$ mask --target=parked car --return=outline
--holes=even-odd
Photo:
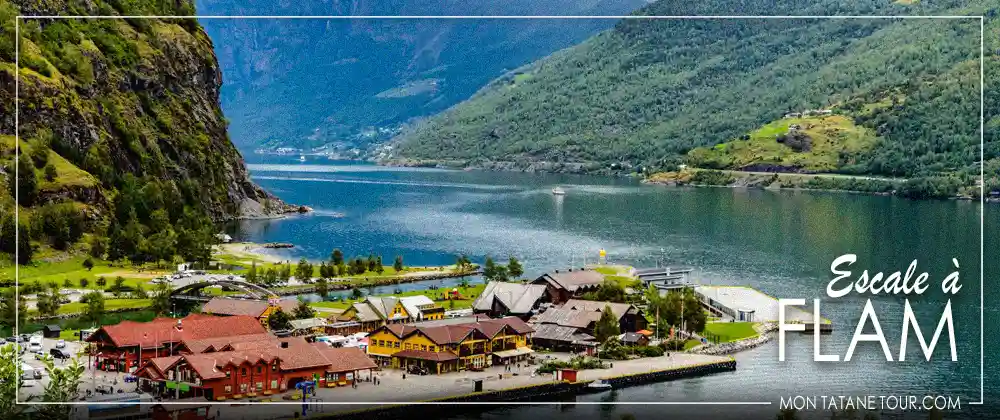
[[[427,368],[422,367],[415,365],[410,365],[408,371],[408,372],[412,374],[423,375],[427,375],[429,372]]]
[[[99,385],[95,387],[95,391],[100,394],[112,394],[113,392],[113,387],[112,387],[108,385]]]
[[[58,348],[55,348],[50,350],[50,355],[55,359],[70,359],[72,356],[67,352],[63,350]]]
[[[10,336],[12,337],[7,337],[5,340],[6,342],[15,343],[19,340],[18,339],[16,336]]]
[[[55,347],[58,349],[61,349],[66,347],[66,343],[65,340],[61,339],[59,340],[58,340]]]

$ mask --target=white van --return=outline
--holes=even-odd
[[[42,340],[42,336],[38,335],[34,335],[30,337],[28,347],[28,351],[34,353],[39,353],[43,352]]]

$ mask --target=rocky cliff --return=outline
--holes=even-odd
[[[48,194],[67,196],[60,186],[99,190],[99,194],[74,193],[73,198],[87,197],[95,207],[110,207],[106,201],[123,193],[139,191],[139,195],[173,205],[176,199],[216,220],[263,216],[290,210],[282,202],[250,181],[243,159],[227,136],[227,121],[220,108],[219,97],[222,77],[210,39],[195,19],[58,19],[30,18],[20,22],[20,135],[22,148],[50,148],[54,158],[63,158],[67,164],[51,178],[48,192],[42,185],[42,200]],[[186,0],[147,5],[89,0],[36,2],[24,0],[0,0],[0,16],[4,31],[0,47],[0,134],[10,136],[15,131],[14,108],[15,73],[13,15],[193,15],[194,7]]]

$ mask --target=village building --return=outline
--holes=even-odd
[[[578,298],[587,292],[597,290],[604,281],[604,275],[594,270],[582,269],[575,270],[571,268],[567,271],[554,270],[554,272],[544,274],[532,282],[532,284],[546,285],[546,292],[550,298],[553,304],[560,304],[574,298]]]
[[[525,284],[506,282],[491,281],[486,286],[483,291],[471,305],[475,314],[485,314],[492,317],[516,316],[524,320],[529,319],[538,309],[541,304],[550,301],[551,297],[547,293],[547,286],[540,284]]]
[[[476,370],[498,364],[506,364],[522,360],[533,352],[530,347],[531,335],[534,331],[528,324],[515,316],[498,319],[486,319],[476,317],[469,321],[457,319],[431,321],[417,324],[389,324],[379,328],[369,335],[368,355],[382,366],[406,369],[413,367],[421,368],[433,373],[441,373],[465,370]]]
[[[271,339],[232,343],[226,351],[215,351],[154,358],[146,361],[135,373],[145,391],[164,396],[181,398],[200,397],[218,401],[270,395],[295,389],[297,384],[306,381],[311,381],[320,387],[349,386],[363,374],[370,375],[376,364],[358,348],[333,348],[323,343],[310,343],[298,336],[282,339],[271,337]]]
[[[202,305],[201,312],[204,314],[223,316],[249,316],[258,320],[260,324],[266,328],[268,327],[268,317],[273,313],[279,309],[288,314],[292,313],[298,305],[297,300],[287,299],[272,299],[267,301],[216,297]]]
[[[599,345],[594,335],[594,327],[600,318],[605,307],[609,307],[613,315],[619,323],[619,331],[623,333],[639,331],[646,328],[646,320],[641,310],[632,304],[597,301],[579,300],[574,299],[568,301],[560,307],[550,308],[532,318],[529,323],[534,330],[533,341],[536,345],[551,349],[577,351],[588,351]]]
[[[334,334],[347,335],[359,332],[370,332],[384,325],[395,324],[427,320],[443,319],[445,315],[445,309],[424,295],[418,295],[399,298],[390,296],[382,297],[369,297],[364,301],[354,303],[341,314],[331,317],[333,322],[327,333]]]
[[[116,325],[104,326],[88,336],[86,340],[91,346],[91,354],[94,358],[94,366],[101,370],[130,372],[144,360],[175,354],[191,343],[207,340],[241,341],[241,337],[259,337],[268,333],[256,318],[245,316],[233,316],[223,322],[217,317],[200,314],[193,314],[181,319],[167,318],[157,318],[149,322],[124,321]]]
[[[327,329],[329,325],[326,319],[322,318],[308,318],[306,319],[298,319],[290,321],[292,335],[299,336],[314,336],[327,334]]]
[[[638,279],[645,289],[651,286],[656,288],[662,294],[668,291],[677,290],[693,286],[687,275],[693,271],[693,268],[683,267],[658,267],[654,268],[632,269],[631,274]]]

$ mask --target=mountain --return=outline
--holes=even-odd
[[[14,96],[16,91],[14,15],[191,15],[195,10],[189,1],[159,2],[154,5],[96,1],[41,2],[0,0],[0,87],[0,162],[3,186],[0,202],[3,206],[0,251],[12,251],[14,222],[26,227],[21,236],[65,251],[87,233],[95,233],[95,241],[111,240],[93,248],[95,257],[103,256],[102,248],[109,247],[109,259],[128,257],[137,262],[176,249],[185,257],[193,257],[182,249],[201,250],[213,228],[211,221],[267,215],[286,210],[285,204],[250,181],[242,157],[227,137],[225,120],[219,105],[221,74],[208,36],[194,19],[25,19],[20,28],[19,157],[17,166],[18,203],[14,202],[15,145]],[[13,205],[21,206],[20,220],[13,220]]]
[[[969,182],[979,171],[979,20],[832,19],[742,20],[646,20],[630,19],[577,45],[512,71],[495,80],[467,100],[406,130],[395,139],[397,155],[389,161],[406,164],[465,166],[528,170],[606,172],[671,170],[683,165],[720,169],[786,172],[830,172],[910,177],[950,174]],[[819,0],[673,2],[661,0],[636,12],[641,15],[986,15],[987,34],[994,26],[996,9],[983,3],[855,1]],[[986,53],[987,166],[1000,170],[1000,145],[997,141],[997,40],[987,36]]]
[[[202,22],[214,42],[225,80],[222,90],[223,109],[230,122],[230,134],[240,149],[292,147],[310,148],[333,144],[339,151],[383,141],[397,133],[400,125],[414,118],[431,115],[465,99],[488,82],[508,70],[574,44],[614,23],[610,20],[384,20],[275,19],[239,20],[206,20]],[[619,15],[628,13],[647,3],[643,0],[527,0],[500,2],[485,0],[427,0],[423,1],[379,0],[323,0],[304,2],[278,2],[255,0],[199,1],[199,14],[212,15]]]

